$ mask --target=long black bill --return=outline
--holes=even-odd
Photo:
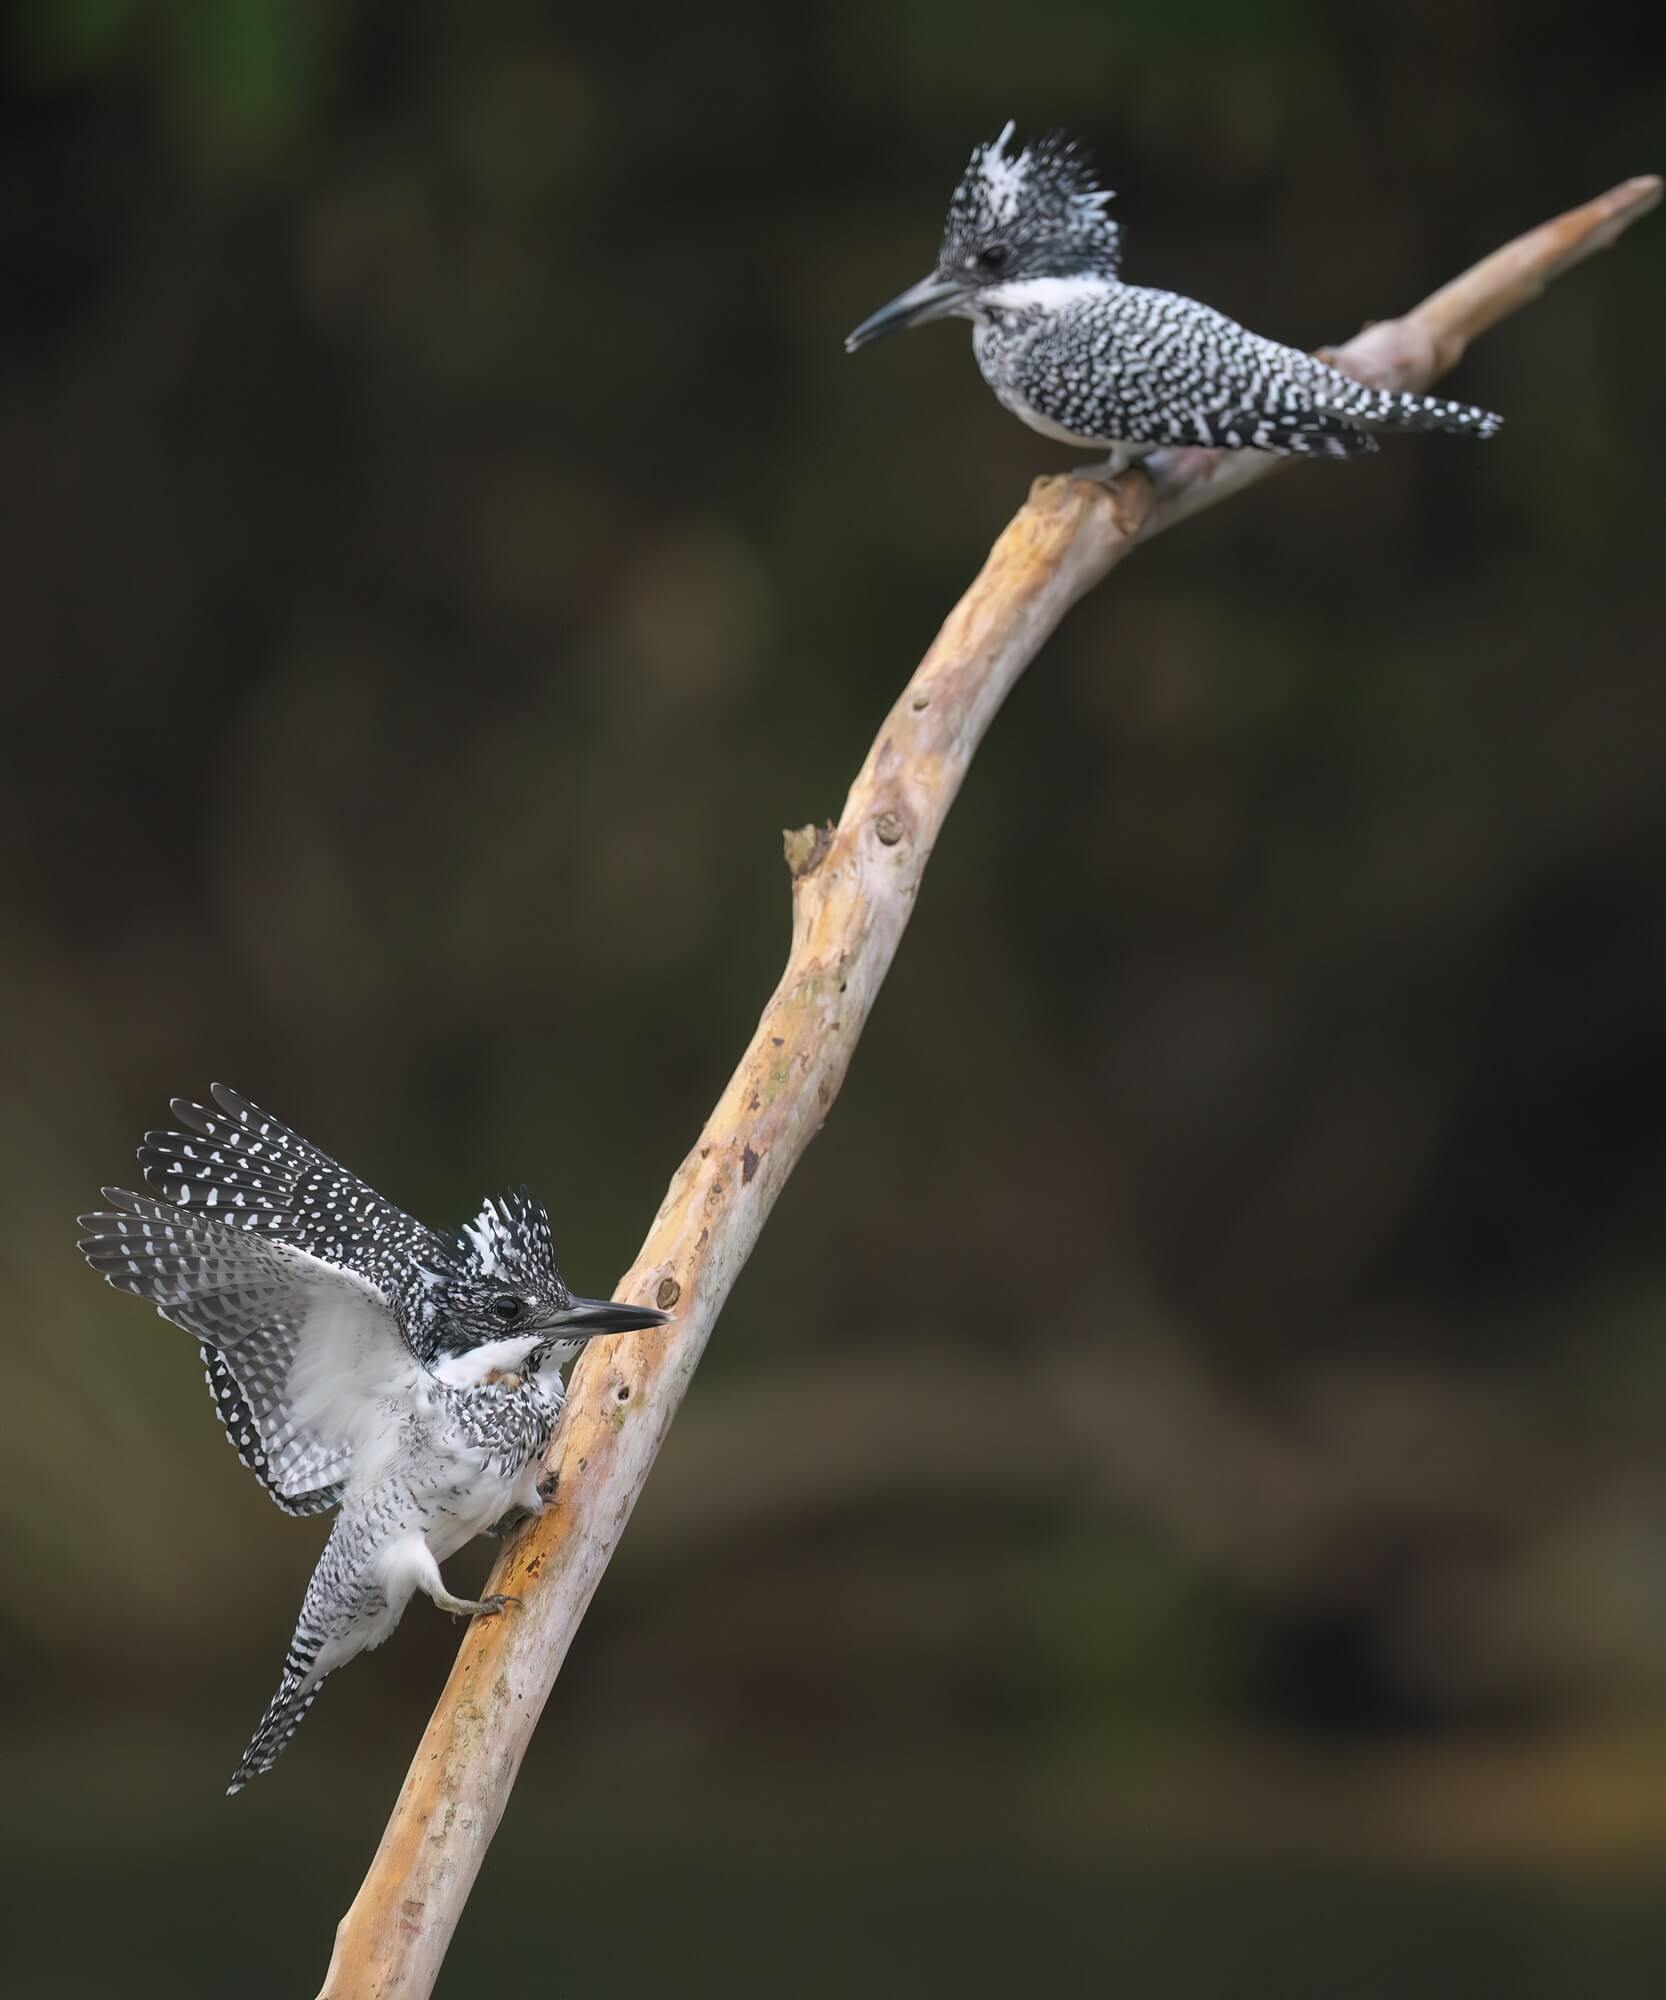
[[[668,1323],[670,1315],[659,1310],[611,1301],[575,1298],[568,1310],[557,1317],[555,1325],[563,1333],[583,1338],[649,1329]]]
[[[846,351],[851,352],[876,339],[953,313],[966,295],[967,287],[958,282],[933,275],[908,289],[861,323],[845,340]]]

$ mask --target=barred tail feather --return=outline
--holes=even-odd
[[[1370,432],[1349,424],[1335,423],[1324,428],[1299,427],[1291,425],[1268,425],[1263,427],[1266,443],[1259,432],[1255,440],[1258,447],[1282,453],[1309,456],[1346,457],[1376,452],[1379,448]]]
[[[1394,412],[1387,421],[1393,427],[1416,429],[1434,429],[1486,438],[1494,436],[1502,427],[1504,420],[1501,415],[1481,408],[1438,398],[1407,394],[1397,398]]]
[[[1325,406],[1351,421],[1377,429],[1410,430],[1439,430],[1489,439],[1503,427],[1503,417],[1488,410],[1437,397],[1370,389],[1362,385],[1350,384],[1353,393],[1347,397],[1327,397]]]
[[[227,1796],[236,1795],[252,1778],[268,1772],[287,1747],[316,1698],[327,1676],[318,1673],[311,1664],[298,1661],[293,1653],[288,1657],[280,1683],[266,1710],[227,1787]]]
[[[1477,407],[1443,399],[1407,393],[1383,396],[1381,407],[1363,416],[1363,421],[1383,429],[1438,430],[1484,438],[1493,437],[1501,428],[1504,420],[1500,415]]]

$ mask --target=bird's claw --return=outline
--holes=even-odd
[[[507,1593],[491,1593],[478,1600],[453,1599],[449,1597],[442,1602],[441,1608],[458,1618],[497,1617],[508,1607],[522,1608],[522,1601],[519,1596]]]

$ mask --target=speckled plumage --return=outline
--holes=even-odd
[[[414,1331],[420,1320],[421,1272],[445,1263],[443,1240],[246,1098],[223,1085],[214,1085],[210,1107],[177,1097],[170,1104],[184,1131],[149,1131],[138,1153],[147,1187],[162,1200],[211,1216],[232,1228],[264,1231],[358,1275],[400,1302],[400,1321]],[[200,1343],[206,1381],[229,1441],[275,1503],[290,1514],[311,1515],[337,1505],[346,1464],[325,1455],[308,1460],[294,1440],[275,1476],[260,1429],[252,1420],[237,1370],[211,1341]],[[242,1364],[245,1373],[256,1364],[251,1355]]]
[[[557,1270],[547,1214],[524,1190],[491,1201],[454,1237],[427,1230],[240,1095],[215,1085],[214,1109],[174,1100],[183,1131],[150,1133],[139,1155],[150,1187],[166,1199],[106,1188],[112,1208],[83,1217],[83,1255],[114,1286],[145,1298],[200,1342],[217,1408],[235,1449],[278,1505],[295,1514],[341,1509],[304,1601],[280,1684],[230,1785],[233,1791],[276,1761],[330,1671],[387,1636],[417,1588],[453,1612],[501,1611],[503,1600],[457,1600],[445,1590],[437,1564],[513,1510],[540,1511],[537,1469],[564,1401],[559,1371],[594,1333],[662,1324],[661,1312],[574,1298]]]
[[[458,1388],[429,1378],[386,1400],[380,1415],[375,1474],[348,1482],[340,1513],[306,1591],[279,1685],[230,1781],[231,1792],[270,1769],[294,1734],[328,1675],[358,1653],[378,1646],[393,1629],[415,1589],[426,1589],[442,1607],[465,1612],[501,1610],[506,1600],[489,1598],[478,1604],[449,1597],[440,1582],[438,1565],[511,1511],[540,1512],[542,1500],[534,1477],[565,1399],[558,1375],[533,1365],[522,1377]]]
[[[992,144],[978,148],[954,193],[934,275],[864,323],[849,339],[853,347],[888,330],[951,314],[971,318],[978,367],[1002,404],[1047,437],[1107,451],[1106,476],[1157,447],[1196,445],[1332,456],[1373,451],[1377,429],[1440,429],[1484,437],[1500,428],[1500,417],[1453,401],[1368,388],[1311,355],[1256,335],[1206,305],[1176,294],[1127,284],[1120,277],[1120,234],[1103,211],[1107,199],[1076,147],[1057,136],[1010,153],[1011,124]]]

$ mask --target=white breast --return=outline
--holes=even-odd
[[[467,1486],[463,1495],[455,1499],[449,1497],[433,1511],[426,1530],[426,1539],[437,1562],[442,1562],[511,1511],[516,1480],[493,1473],[477,1475]]]

